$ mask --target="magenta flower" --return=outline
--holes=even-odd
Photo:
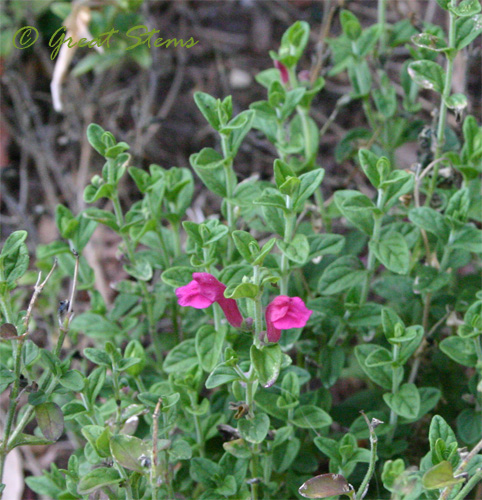
[[[177,288],[175,292],[180,305],[185,307],[190,306],[199,309],[204,309],[216,302],[220,305],[229,323],[233,326],[240,327],[243,321],[243,318],[234,299],[229,299],[224,297],[224,293],[226,286],[209,273],[193,273],[193,280],[185,286]]]
[[[269,342],[278,342],[281,335],[281,330],[293,328],[300,328],[305,326],[312,313],[312,311],[307,308],[302,299],[298,297],[278,296],[270,303],[266,309],[267,338]]]
[[[274,60],[274,67],[280,71],[281,81],[283,85],[284,85],[288,84],[289,80],[289,75],[287,67],[279,61],[278,60]]]

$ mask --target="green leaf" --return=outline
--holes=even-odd
[[[200,365],[207,372],[211,373],[218,363],[224,343],[226,332],[226,328],[221,328],[217,331],[210,325],[204,325],[197,331],[195,339],[195,346]]]
[[[429,430],[429,435],[430,449],[433,451],[435,448],[435,444],[438,439],[442,439],[447,446],[453,443],[458,443],[454,432],[443,418],[439,415],[435,415],[432,419]]]
[[[444,71],[442,67],[433,61],[427,60],[412,61],[408,66],[408,72],[415,83],[424,88],[434,90],[439,93],[443,93],[444,83]]]
[[[170,462],[176,462],[179,460],[187,460],[191,459],[192,455],[192,449],[188,442],[182,439],[176,439],[173,443],[171,447],[168,451],[170,458]]]
[[[306,498],[327,498],[342,495],[346,495],[353,499],[354,497],[354,487],[340,474],[330,474],[332,473],[316,476],[308,480],[299,488],[298,493]]]
[[[248,232],[239,230],[235,230],[232,234],[235,245],[241,255],[247,262],[251,263],[254,257],[259,251],[259,245],[255,238],[251,236]]]
[[[50,441],[56,441],[62,436],[64,425],[64,418],[60,407],[55,403],[51,402],[47,402],[39,405],[35,406],[35,414],[38,425],[46,439]]]
[[[467,224],[455,232],[454,240],[451,244],[451,247],[455,249],[459,249],[480,254],[482,254],[482,230],[476,228],[471,225]]]
[[[226,189],[228,180],[226,176],[225,165],[225,160],[221,154],[211,148],[204,148],[201,151],[190,156],[190,162],[193,168],[202,181],[210,191],[224,198],[227,197],[227,189]]]
[[[85,357],[97,365],[110,367],[112,365],[112,361],[107,353],[103,350],[95,348],[85,348],[83,353]]]
[[[457,93],[451,95],[443,100],[448,108],[455,110],[456,113],[460,113],[467,107],[468,103],[467,98],[464,94]]]
[[[286,30],[282,37],[278,55],[271,50],[270,55],[273,59],[278,59],[284,64],[289,67],[295,66],[300,58],[308,42],[310,28],[308,23],[304,21],[297,21]]]
[[[451,463],[447,461],[442,461],[425,472],[425,473],[422,479],[422,484],[427,490],[440,489],[456,484],[466,481],[464,477],[454,478],[453,467]]]
[[[165,359],[163,364],[163,368],[166,373],[182,372],[192,368],[194,366],[198,365],[198,357],[196,352],[195,339],[188,339],[175,346],[168,354]]]
[[[373,213],[375,207],[372,201],[365,195],[357,191],[347,190],[335,192],[334,199],[337,207],[344,217],[345,217],[356,227],[365,233],[371,236],[373,233],[373,224],[374,226]]]
[[[379,349],[379,346],[368,344],[360,345],[355,347],[355,354],[359,364],[368,377],[376,383],[385,389],[391,390],[392,386],[392,368],[387,366],[368,367],[366,364],[366,360],[372,352]]]
[[[220,130],[220,123],[219,119],[218,110],[220,104],[219,100],[218,100],[206,93],[202,92],[194,92],[194,100],[197,106],[209,124],[216,130]]]
[[[381,240],[375,243],[371,243],[370,246],[378,260],[388,269],[399,274],[407,274],[409,269],[410,256],[407,244],[403,236],[399,233],[393,231],[383,236]]]
[[[477,355],[473,339],[467,338],[462,338],[455,336],[444,338],[440,343],[439,346],[442,352],[461,365],[469,367],[475,367],[477,363]]]
[[[418,268],[416,272],[416,280],[414,283],[414,290],[419,293],[432,293],[439,290],[449,283],[451,278],[449,273],[440,270],[426,265],[425,265]]]
[[[0,262],[1,267],[3,263],[3,272],[5,281],[11,284],[18,280],[24,275],[28,268],[29,262],[29,255],[27,247],[25,243],[16,241],[17,243],[13,242],[11,246],[16,248],[13,250],[8,250],[7,254],[1,257]]]
[[[360,23],[357,17],[353,13],[343,8],[340,12],[340,22],[344,33],[350,40],[354,41],[358,39],[362,32],[362,28]]]
[[[418,415],[420,407],[420,395],[415,384],[407,383],[401,386],[395,394],[387,393],[383,395],[383,397],[388,406],[398,415],[409,419],[414,418]]]
[[[277,246],[286,257],[290,260],[300,265],[305,264],[308,258],[310,248],[307,237],[303,234],[298,234],[294,236],[291,242],[286,242],[279,240],[276,241]]]
[[[254,110],[245,110],[236,116],[230,123],[231,125],[236,124],[236,128],[233,130],[229,136],[227,145],[228,153],[231,157],[235,157],[242,142],[244,138],[251,128],[254,120],[255,114]]]
[[[450,229],[448,225],[445,221],[443,215],[428,207],[420,207],[409,210],[408,216],[411,221],[420,228],[432,233],[445,242],[448,240]]]
[[[270,423],[270,419],[265,413],[257,412],[252,420],[246,418],[238,420],[238,429],[241,436],[245,441],[255,444],[262,443],[265,439],[269,429]]]
[[[297,195],[293,201],[293,207],[295,211],[303,211],[305,201],[312,195],[319,186],[324,178],[325,170],[321,168],[319,168],[308,172],[307,172],[299,176],[300,184]]]
[[[251,456],[251,451],[246,442],[242,439],[237,439],[229,441],[223,443],[223,447],[225,451],[237,458],[245,459],[249,459]]]
[[[370,94],[372,83],[372,79],[370,69],[368,64],[366,60],[362,60],[356,63],[348,65],[348,75],[353,88],[353,91],[352,95],[354,98],[358,98],[366,96]]]
[[[321,367],[320,372],[320,380],[325,388],[330,388],[337,382],[342,372],[345,362],[345,354],[343,349],[339,346],[332,347],[326,347],[322,350],[320,360]]]
[[[379,326],[381,323],[381,317],[382,307],[380,304],[372,303],[366,303],[359,309],[353,312],[350,316],[348,320],[351,325],[356,326]]]
[[[252,363],[257,373],[260,384],[266,388],[271,386],[276,382],[281,368],[282,354],[279,344],[274,344],[272,345],[268,345],[258,348],[255,345],[251,346],[250,355]]]
[[[110,448],[112,455],[119,464],[128,469],[141,473],[146,473],[149,469],[141,464],[140,457],[144,455],[146,457],[150,459],[152,452],[152,445],[136,437],[120,434],[110,437]]]
[[[233,284],[228,286],[223,294],[227,298],[235,299],[246,298],[255,299],[259,294],[259,286],[252,283],[243,283],[239,284]]]
[[[80,371],[74,370],[68,370],[59,380],[60,384],[70,390],[77,392],[81,391],[84,387],[84,378]]]
[[[194,270],[192,268],[185,266],[175,266],[168,269],[162,273],[161,278],[165,283],[171,286],[176,288],[187,285],[192,279],[192,274]]]
[[[209,376],[207,380],[205,385],[207,389],[211,389],[234,381],[239,379],[239,376],[236,372],[232,367],[222,364],[217,367],[214,370]]]
[[[112,229],[117,232],[119,232],[119,227],[116,218],[114,214],[105,210],[100,209],[93,207],[87,209],[82,212],[82,217],[93,220],[102,224]]]
[[[118,325],[99,314],[89,313],[83,313],[74,318],[71,324],[71,329],[77,331],[82,331],[87,335],[94,338],[105,339],[113,338],[116,335],[121,333],[121,330]]]
[[[304,405],[299,407],[295,410],[293,418],[291,419],[291,423],[297,427],[309,429],[317,429],[331,425],[332,419],[329,414],[320,408],[313,405]]]
[[[324,295],[332,295],[353,287],[359,284],[364,278],[366,273],[357,257],[347,255],[339,258],[329,265],[324,271],[318,284],[318,290]]]
[[[25,241],[28,235],[27,231],[20,230],[12,233],[6,240],[0,254],[0,258],[2,258],[15,253]]]
[[[436,52],[442,52],[448,49],[446,41],[442,38],[432,34],[433,33],[424,32],[412,36],[411,41],[416,45],[421,48]]]
[[[88,494],[100,488],[120,483],[123,479],[119,474],[117,470],[113,468],[101,467],[89,472],[80,478],[77,488],[78,494],[84,495]]]
[[[106,146],[102,138],[103,134],[105,133],[104,129],[100,126],[96,124],[92,123],[87,128],[87,137],[88,141],[93,148],[100,154],[104,157]]]
[[[208,459],[200,457],[196,457],[190,460],[190,475],[193,480],[199,483],[201,483],[207,486],[215,486],[216,477],[220,478],[223,474],[223,471],[220,465]]]
[[[478,14],[472,17],[463,17],[456,20],[455,25],[455,49],[459,51],[464,48],[468,45],[479,36],[482,32],[482,14]]]
[[[256,205],[260,205],[264,207],[272,207],[280,209],[287,212],[286,199],[283,195],[273,188],[266,188],[260,197],[252,202]]]
[[[12,449],[19,446],[35,446],[50,445],[54,443],[54,441],[41,437],[21,433],[16,436],[9,446]]]
[[[370,368],[381,366],[391,365],[393,359],[392,355],[390,351],[383,347],[379,347],[372,351],[367,357],[365,361],[365,367]]]
[[[381,181],[380,174],[377,168],[378,156],[372,152],[366,149],[360,149],[358,153],[358,157],[362,168],[365,174],[368,178],[371,183],[377,190],[379,186]]]
[[[451,2],[448,5],[448,10],[454,14],[459,17],[471,17],[477,14],[481,11],[481,5],[479,0],[463,0],[452,8]]]
[[[153,269],[151,263],[145,258],[135,253],[135,261],[132,263],[123,265],[123,268],[128,274],[140,281],[148,281],[152,278],[153,274]]]
[[[482,412],[471,408],[465,408],[458,416],[456,421],[457,425],[458,434],[463,441],[468,444],[473,444],[479,441],[482,437]]]
[[[309,254],[308,259],[313,259],[319,256],[330,254],[338,255],[344,247],[345,241],[344,236],[336,234],[321,233],[323,234],[313,234],[308,236],[309,250]]]

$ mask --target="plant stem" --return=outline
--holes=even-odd
[[[373,232],[372,236],[370,240],[367,267],[367,275],[364,282],[360,299],[360,305],[362,305],[366,302],[368,295],[370,282],[374,271],[376,259],[375,258],[375,254],[373,248],[378,242],[380,235],[382,220],[383,216],[378,214],[374,214],[374,223]],[[381,209],[383,205],[383,191],[379,189],[378,193],[377,208]]]
[[[257,444],[253,444],[252,454],[251,461],[251,473],[252,477],[251,488],[251,500],[258,500],[258,476],[259,454],[259,444],[255,443]]]
[[[445,78],[444,87],[441,100],[439,114],[437,132],[437,140],[435,154],[435,159],[441,158],[445,140],[445,130],[447,115],[447,107],[445,101],[450,95],[452,84],[452,80],[454,61],[457,54],[455,50],[455,27],[456,15],[449,11],[449,48],[454,50],[454,54],[447,54],[447,62],[445,72]],[[434,167],[433,173],[426,200],[425,205],[429,205],[437,184],[438,173],[439,169],[439,162]],[[458,0],[450,0],[450,7],[455,8]]]
[[[55,261],[45,280],[41,282],[41,274],[40,272],[24,320],[24,332],[14,344],[15,355],[14,360],[14,374],[15,378],[13,384],[10,394],[7,416],[2,445],[0,449],[0,484],[3,480],[3,476],[7,453],[11,450],[9,446],[13,441],[14,437],[19,433],[14,432],[11,437],[10,435],[12,428],[18,403],[17,399],[19,394],[22,359],[22,350],[29,331],[29,323],[32,311],[37,298],[51,276],[56,266],[57,261]],[[6,300],[7,297],[2,297],[2,303],[4,311],[4,319],[8,322],[12,321],[12,315],[10,303],[10,297]],[[76,253],[76,263],[70,301],[72,303],[75,289],[78,269],[78,256]],[[70,318],[71,305],[69,305],[69,309],[66,321]],[[0,500],[3,495],[3,490],[0,494]]]
[[[380,27],[379,49],[378,57],[384,55],[386,48],[386,0],[378,0],[378,23]]]
[[[468,481],[465,485],[460,491],[453,499],[454,500],[463,500],[467,498],[467,496],[474,487],[478,484],[481,479],[482,481],[482,468],[479,468],[475,473]]]
[[[148,290],[146,282],[142,280],[137,280],[141,287],[146,307],[146,313],[148,325],[148,332],[156,347],[155,351],[158,362],[162,362],[162,351],[158,336],[155,331],[155,323],[153,314],[152,299],[152,295]],[[116,191],[112,199],[117,224],[120,229],[124,224],[124,219],[118,194]],[[134,250],[132,247],[129,237],[121,233],[122,238],[126,248],[129,260],[133,265],[135,261]]]
[[[290,213],[286,215],[285,226],[284,242],[288,244],[291,242],[293,236],[294,226],[294,215],[291,211],[292,207],[292,200],[290,196],[286,194],[286,207]],[[283,253],[281,259],[281,269],[280,292],[281,295],[287,295],[288,292],[289,276],[288,270],[289,266],[288,257]]]
[[[195,423],[196,439],[199,447],[199,451],[200,457],[205,457],[204,443],[201,426],[200,424],[199,415],[193,413],[194,425]],[[189,392],[189,396],[193,410],[197,405],[193,392]]]
[[[219,305],[220,304],[214,303],[213,306],[213,310],[214,326],[216,331],[219,331],[221,327],[221,309]],[[205,267],[207,273],[212,274],[211,266],[206,263],[209,261],[209,249],[207,248],[203,248],[203,254],[204,260],[206,264]]]
[[[232,260],[232,256],[234,249],[234,243],[232,237],[232,232],[236,229],[236,224],[232,202],[233,192],[231,179],[234,177],[236,185],[236,177],[233,171],[233,161],[231,158],[228,162],[226,160],[224,165],[226,181],[226,193],[227,197],[226,201],[227,221],[229,230],[227,252],[227,261],[229,264]],[[221,134],[221,144],[224,158],[227,160],[228,156],[228,150],[227,137]]]
[[[371,445],[369,466],[366,474],[360,486],[356,495],[356,500],[362,500],[366,494],[368,490],[369,483],[373,475],[375,469],[375,465],[377,460],[377,447],[378,439],[374,429],[374,420],[370,423],[365,415],[362,411],[362,415],[363,415],[368,425],[370,433],[370,445]]]
[[[388,444],[392,442],[393,438],[394,437],[398,419],[398,415],[397,415],[392,408],[390,412],[390,417],[389,424],[393,427],[387,435],[386,441]],[[393,369],[392,380],[392,394],[397,394],[399,386],[399,381],[396,375],[396,368],[394,365]],[[393,345],[393,353],[392,355],[393,359],[393,363],[396,364],[398,360],[400,347],[397,345]]]
[[[261,334],[263,330],[262,307],[261,302],[261,291],[254,300],[254,342],[257,348],[259,347],[260,339]],[[260,285],[260,265],[254,266],[253,277],[254,284],[258,286]]]

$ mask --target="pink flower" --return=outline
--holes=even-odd
[[[180,305],[185,307],[190,306],[199,309],[204,309],[216,302],[220,305],[229,323],[233,326],[240,327],[243,321],[243,318],[234,299],[229,299],[224,297],[224,293],[226,286],[209,273],[193,273],[193,280],[185,286],[177,288],[175,292]]]
[[[278,60],[274,60],[274,67],[280,71],[281,81],[283,85],[284,85],[288,84],[289,80],[289,75],[287,67],[279,61]]]
[[[312,313],[312,311],[307,308],[302,299],[298,297],[278,296],[270,303],[266,309],[267,338],[269,342],[278,342],[281,335],[281,330],[293,328],[300,328],[305,326]]]

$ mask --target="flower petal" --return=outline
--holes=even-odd
[[[226,298],[223,295],[217,302],[222,309],[228,321],[232,326],[236,327],[240,327],[243,322],[243,318],[240,312],[236,302],[234,299]]]
[[[175,292],[178,299],[179,304],[185,307],[189,306],[193,307],[197,309],[203,309],[209,307],[214,301],[210,297],[206,297],[201,291],[199,283],[193,280],[188,284],[182,287],[177,288]]]
[[[212,300],[212,302],[217,301],[222,297],[224,297],[224,291],[227,287],[223,284],[212,275],[208,273],[193,273],[193,280],[199,284],[202,295]]]

